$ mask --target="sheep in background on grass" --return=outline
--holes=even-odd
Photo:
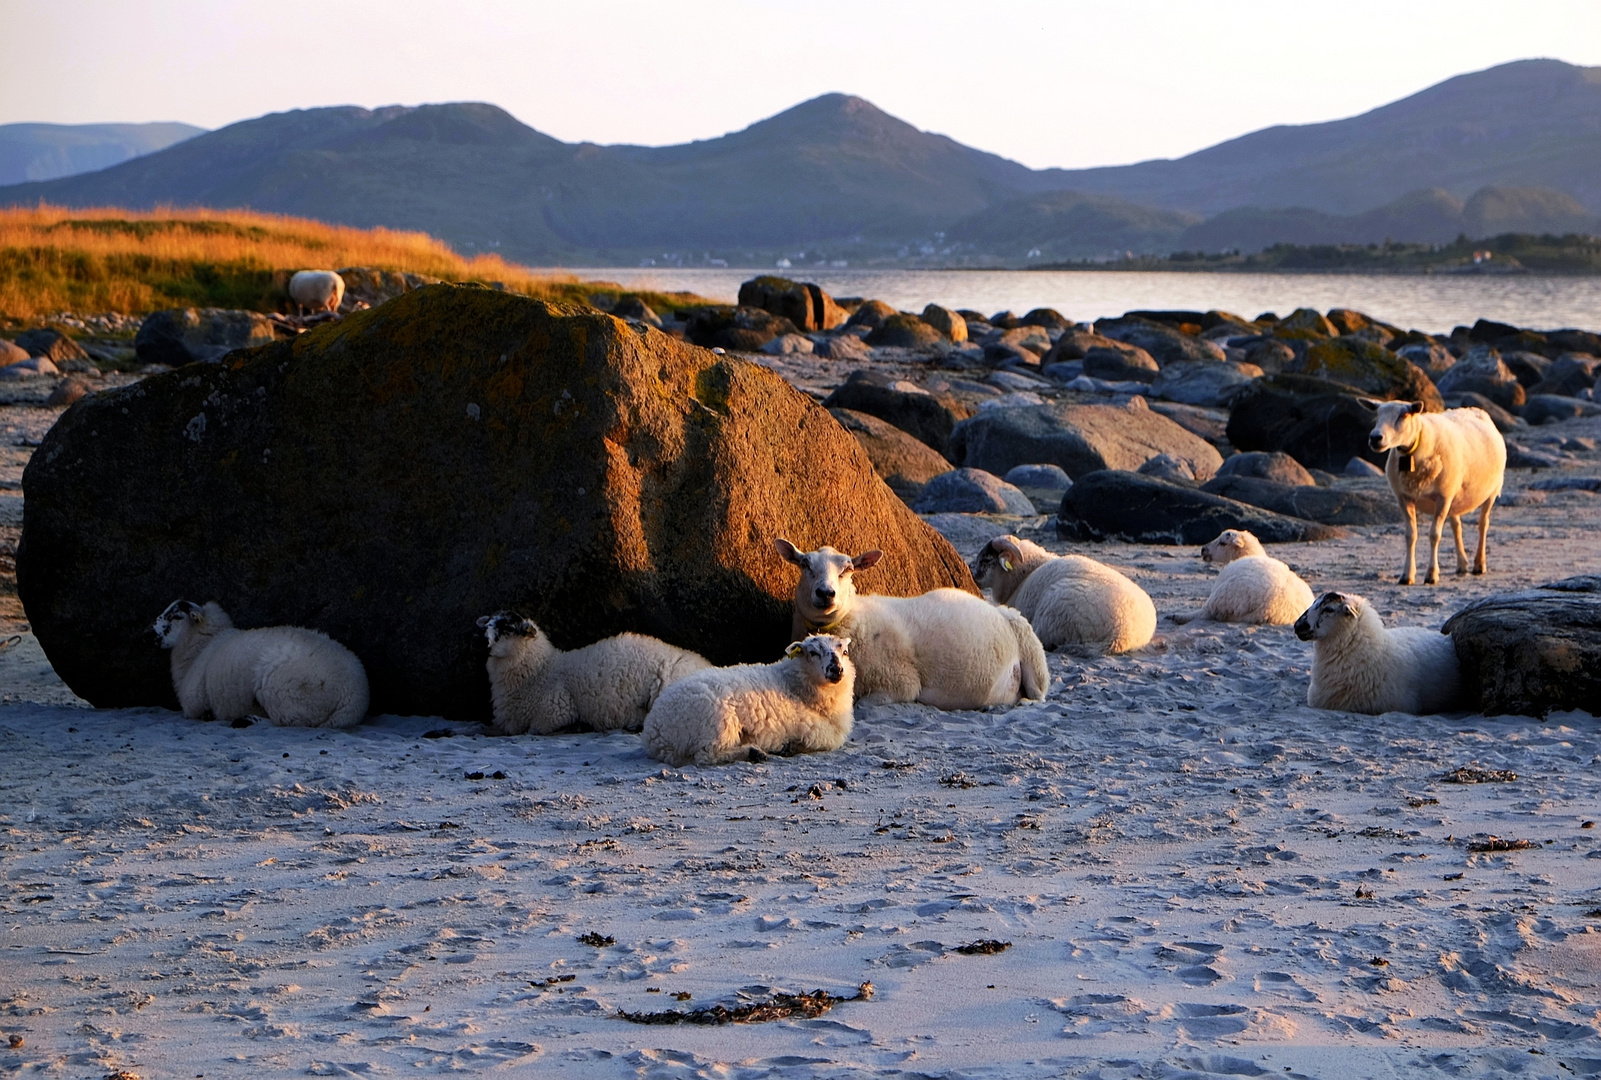
[[[627,632],[566,653],[557,649],[533,621],[513,612],[504,611],[477,619],[490,645],[487,666],[491,686],[494,727],[503,734],[549,734],[575,727],[598,731],[621,730],[637,732],[663,689],[689,674],[712,666],[699,655],[647,636]]]
[[[297,272],[290,278],[287,291],[302,315],[309,309],[313,312],[337,312],[342,302],[345,291],[345,283],[338,273],[331,271],[312,271],[306,270]]]
[[[1307,700],[1313,708],[1376,714],[1392,711],[1421,714],[1443,711],[1460,703],[1459,664],[1452,639],[1436,631],[1415,627],[1386,628],[1365,598],[1331,591],[1318,599],[1294,624],[1297,637],[1316,643]]]
[[[1313,594],[1309,586],[1283,562],[1267,555],[1259,540],[1250,531],[1229,529],[1201,549],[1201,557],[1206,562],[1220,565],[1222,569],[1200,613],[1172,617],[1178,623],[1201,620],[1279,625],[1291,624],[1313,604]]]
[[[263,714],[274,726],[348,728],[363,720],[369,704],[368,680],[361,662],[349,649],[319,632],[289,625],[239,630],[219,605],[211,601],[202,606],[180,599],[169,605],[152,627],[163,648],[170,649],[173,682],[184,716],[196,719],[209,715],[220,721]]]
[[[641,737],[648,754],[668,763],[709,765],[744,760],[760,760],[765,754],[819,752],[837,749],[848,737],[852,728],[855,670],[849,655],[850,639],[817,633],[789,646],[783,660],[772,664],[713,668],[690,675],[665,691],[647,715]]]
[[[1436,584],[1439,576],[1438,551],[1445,521],[1449,518],[1455,539],[1458,575],[1470,572],[1463,540],[1462,515],[1476,509],[1479,513],[1478,545],[1471,572],[1482,575],[1487,569],[1487,536],[1493,504],[1502,491],[1507,452],[1504,439],[1487,413],[1479,408],[1458,408],[1439,413],[1423,413],[1421,402],[1360,400],[1378,414],[1368,442],[1374,452],[1389,450],[1385,472],[1406,519],[1405,556],[1399,584],[1414,584],[1418,509],[1431,516],[1431,556],[1424,583]]]
[[[1043,647],[1024,617],[1016,611],[998,607],[956,588],[940,588],[912,598],[856,594],[852,574],[876,565],[883,554],[875,549],[853,558],[830,547],[804,553],[782,537],[774,542],[779,554],[802,569],[795,600],[792,635],[798,638],[809,632],[836,633],[850,637],[854,644],[857,698],[875,703],[916,701],[946,710],[1016,704],[1020,698],[1042,699],[1050,683]]]
[[[1098,562],[1078,555],[1055,556],[1039,545],[1009,534],[992,539],[980,552],[972,569],[979,586],[991,589],[995,602],[1017,609],[1028,621],[1044,647],[1052,650],[1065,646],[1101,653],[1121,653],[1147,645],[1155,633],[1156,609],[1148,594],[1125,575]]]

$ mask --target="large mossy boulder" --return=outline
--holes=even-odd
[[[1446,621],[1442,630],[1451,636],[1462,668],[1463,683],[1475,705],[1485,714],[1518,714],[1540,716],[1552,710],[1580,709],[1601,717],[1601,577],[1590,575],[1570,578],[1530,590],[1491,596],[1468,605]]]
[[[1263,544],[1330,539],[1348,535],[1345,530],[1267,511],[1166,479],[1123,471],[1105,470],[1077,479],[1064,496],[1058,513],[1057,532],[1063,540],[1122,540],[1141,543],[1197,545],[1207,543],[1227,529],[1251,530]]]
[[[1340,473],[1352,457],[1362,457],[1382,467],[1386,456],[1372,452],[1367,441],[1375,422],[1375,414],[1360,402],[1363,396],[1385,397],[1381,394],[1367,394],[1351,385],[1304,375],[1282,374],[1255,379],[1233,402],[1227,427],[1227,438],[1234,447],[1247,451],[1285,451],[1306,467]],[[1425,407],[1431,411],[1441,411],[1438,394]]]
[[[1422,401],[1427,411],[1441,411],[1443,407],[1439,391],[1424,371],[1414,364],[1383,347],[1371,342],[1337,338],[1313,342],[1302,355],[1284,369],[1288,373],[1305,375],[1351,386],[1369,395],[1389,400]]]
[[[774,537],[854,551],[880,547],[887,555],[862,588],[906,595],[949,584],[976,592],[960,556],[875,477],[866,453],[833,418],[767,368],[592,311],[475,287],[427,287],[293,339],[92,396],[66,411],[29,463],[17,585],[28,617],[54,668],[74,691],[99,707],[172,704],[168,661],[147,630],[172,599],[218,600],[243,627],[290,623],[318,628],[351,647],[367,667],[374,711],[482,719],[489,707],[479,615],[511,607],[534,617],[559,647],[573,648],[625,630],[652,634],[723,663],[776,659],[788,640],[795,571],[771,550]]]

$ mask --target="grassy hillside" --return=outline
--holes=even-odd
[[[0,321],[16,326],[62,312],[136,314],[167,307],[209,306],[271,311],[285,306],[284,281],[298,269],[364,266],[411,272],[450,281],[500,282],[509,290],[544,299],[585,302],[595,293],[614,297],[626,290],[612,283],[580,281],[569,275],[539,274],[489,254],[465,259],[441,241],[422,233],[377,229],[363,230],[290,217],[232,210],[168,209],[140,212],[114,208],[79,210],[44,206],[0,211]],[[637,294],[658,311],[705,301],[690,294],[645,293]]]

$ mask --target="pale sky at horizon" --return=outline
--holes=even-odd
[[[90,123],[177,120],[212,128],[271,112],[330,105],[488,101],[563,141],[660,145],[717,137],[828,91],[855,93],[916,126],[1039,168],[1103,165],[1178,156],[1272,124],[1311,123],[1355,115],[1465,72],[1536,56],[1601,67],[1601,0],[1417,2],[1413,0],[1217,0],[923,2],[714,0],[678,5],[612,0],[601,6],[506,0],[442,4],[435,0],[326,0],[318,5],[254,0],[0,0],[0,39],[14,44],[0,68],[0,122]]]

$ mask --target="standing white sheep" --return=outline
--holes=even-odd
[[[1316,642],[1307,701],[1314,708],[1376,714],[1392,711],[1421,714],[1443,711],[1460,703],[1460,678],[1458,660],[1452,639],[1436,631],[1416,627],[1386,628],[1365,598],[1331,591],[1322,596],[1295,622],[1295,633],[1300,639]]]
[[[288,293],[303,316],[308,308],[314,312],[337,312],[342,302],[345,291],[345,283],[338,273],[331,271],[305,271],[296,272],[290,279],[288,285]]]
[[[1293,623],[1313,603],[1313,594],[1309,586],[1285,563],[1267,555],[1258,538],[1248,530],[1226,530],[1200,550],[1203,561],[1220,565],[1222,569],[1200,613],[1172,617],[1176,623],[1198,620],[1285,625]]]
[[[369,703],[368,679],[360,661],[349,649],[319,632],[299,627],[279,626],[244,630],[236,629],[227,614],[214,601],[201,606],[180,599],[171,604],[156,621],[153,628],[163,648],[170,649],[173,683],[184,715],[197,720],[208,715],[220,721],[261,714],[277,726],[347,728],[364,719]]]
[[[849,656],[850,639],[819,633],[789,646],[782,661],[765,665],[749,664],[701,671],[684,678],[663,692],[645,720],[642,737],[647,753],[674,766],[692,763],[704,765],[759,759],[766,754],[834,751],[848,739],[853,723],[853,693],[856,672]]]
[[[639,731],[649,710],[666,687],[692,673],[712,666],[697,654],[644,635],[624,633],[572,651],[560,652],[531,619],[505,611],[477,619],[490,645],[487,666],[491,686],[494,727],[503,734],[551,734],[574,727],[598,731]]]
[[[783,538],[774,541],[779,554],[802,569],[795,596],[793,632],[797,638],[808,632],[840,633],[855,641],[856,696],[876,703],[916,701],[946,710],[1016,704],[1020,698],[1042,699],[1050,683],[1044,651],[1027,620],[1016,610],[998,607],[956,588],[940,588],[912,598],[856,594],[852,574],[876,565],[883,553],[875,549],[853,558],[827,546],[805,553]]]
[[[972,570],[978,585],[990,589],[996,602],[1017,609],[1029,622],[1044,647],[1052,650],[1065,646],[1101,653],[1121,653],[1147,645],[1155,633],[1156,609],[1148,594],[1125,575],[1096,561],[1077,555],[1055,556],[1042,546],[1009,534],[992,539],[979,553]]]
[[[1405,557],[1399,584],[1414,584],[1418,509],[1431,515],[1431,554],[1425,584],[1436,584],[1439,576],[1438,550],[1445,520],[1450,519],[1455,541],[1458,575],[1470,570],[1463,540],[1462,515],[1479,510],[1478,544],[1472,572],[1479,575],[1487,571],[1487,536],[1493,504],[1502,491],[1506,459],[1505,441],[1487,413],[1477,408],[1458,408],[1439,413],[1422,413],[1422,403],[1361,400],[1378,414],[1368,442],[1374,451],[1389,451],[1385,472],[1406,518]]]

